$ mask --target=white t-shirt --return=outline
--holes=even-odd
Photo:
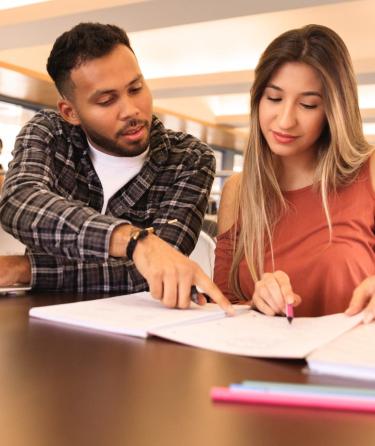
[[[109,199],[122,187],[138,174],[141,170],[148,153],[148,149],[138,156],[132,157],[123,157],[110,155],[102,152],[93,147],[93,146],[88,139],[89,151],[89,155],[94,167],[102,185],[104,197],[103,206],[101,212],[103,214],[105,213]]]

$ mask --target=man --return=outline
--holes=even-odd
[[[2,285],[16,282],[29,283],[38,289],[132,293],[149,288],[153,297],[160,300],[168,307],[188,307],[190,301],[191,285],[197,285],[224,308],[230,310],[228,301],[197,265],[186,257],[193,249],[199,233],[214,175],[214,161],[212,150],[192,136],[166,130],[158,119],[152,115],[152,99],[125,32],[116,26],[82,23],[62,35],[56,40],[47,63],[47,69],[61,95],[58,105],[59,114],[50,110],[39,112],[23,129],[18,137],[4,187],[0,208],[1,223],[5,229],[30,248],[27,257],[5,257],[0,262]],[[150,230],[139,231],[152,226],[154,233]]]

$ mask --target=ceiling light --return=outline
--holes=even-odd
[[[51,0],[0,0],[0,10],[11,9],[23,6],[50,1]]]
[[[363,123],[363,130],[365,135],[375,135],[375,123]]]

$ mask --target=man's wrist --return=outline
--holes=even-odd
[[[30,284],[32,275],[31,272],[31,265],[28,255],[23,255],[25,256],[17,256],[16,261],[16,269],[17,283],[26,284]]]
[[[109,249],[109,255],[115,257],[124,257],[126,252],[127,247],[131,236],[134,231],[139,229],[129,224],[122,224],[124,225],[117,226],[112,232],[110,240]]]
[[[128,259],[133,261],[133,255],[136,247],[140,241],[145,239],[147,237],[154,232],[154,228],[153,227],[149,227],[149,228],[142,229],[138,229],[132,232],[126,250],[126,256]]]
[[[143,240],[146,236],[151,235],[155,236],[153,227],[149,227],[145,229],[138,228],[127,223],[122,225],[117,226],[112,232],[110,239],[109,250],[109,255],[115,257],[123,257],[127,254],[128,245],[132,237],[138,238],[140,233],[147,230],[147,235],[142,237]],[[136,245],[139,245],[137,240],[131,244],[135,245],[130,249],[130,258],[132,259]],[[178,223],[178,219],[171,219],[164,224],[174,224]],[[139,240],[141,243],[141,238]]]

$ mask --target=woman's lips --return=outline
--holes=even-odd
[[[297,136],[287,134],[274,131],[272,131],[273,136],[277,143],[286,144],[294,142],[297,138]]]

